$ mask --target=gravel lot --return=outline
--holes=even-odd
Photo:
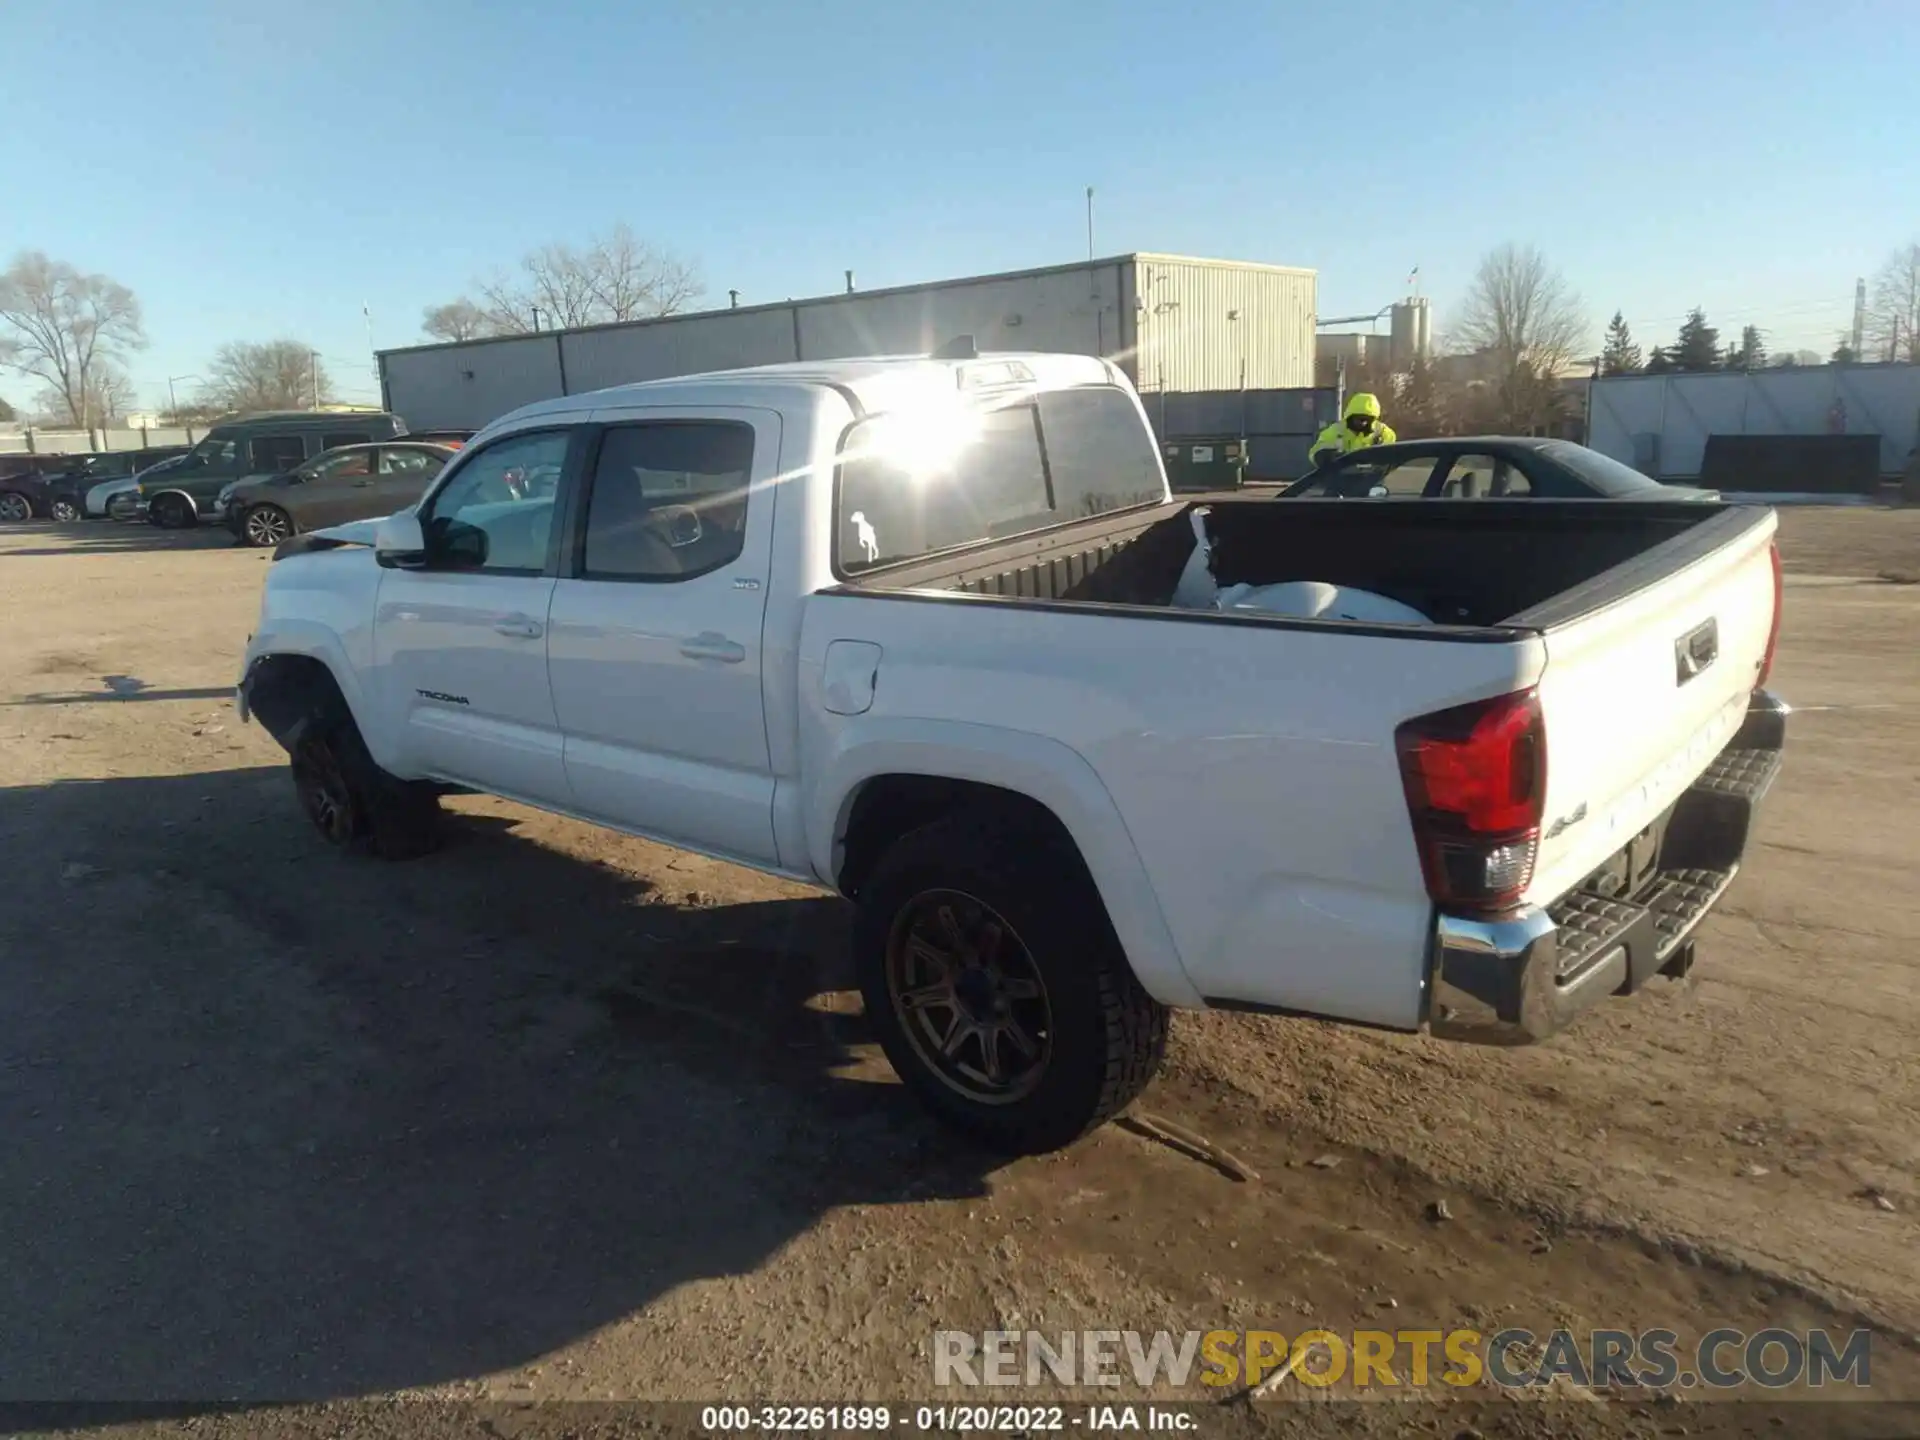
[[[0,531],[0,876],[0,1128],[0,1297],[0,1400],[131,1400],[128,1433],[184,1425],[168,1402],[301,1400],[313,1408],[196,1421],[197,1432],[369,1434],[451,1425],[436,1403],[479,1398],[926,1398],[934,1328],[1108,1328],[1391,1325],[1744,1327],[1873,1324],[1875,1394],[1920,1399],[1920,865],[1920,588],[1875,577],[1920,570],[1920,511],[1787,511],[1788,610],[1776,687],[1801,709],[1750,867],[1707,927],[1695,979],[1613,1005],[1546,1048],[1499,1053],[1301,1022],[1182,1015],[1168,1071],[1140,1108],[1208,1135],[1258,1172],[1245,1184],[1117,1125],[1063,1155],[1009,1164],[958,1146],[908,1102],[866,1039],[844,966],[839,904],[705,860],[486,799],[461,799],[444,853],[396,866],[329,855],[298,813],[279,751],[228,700],[267,561],[223,538],[100,524]],[[1579,1432],[1651,1433],[1636,1407],[1586,1407]],[[1348,1433],[1395,1433],[1401,1407],[1361,1407]],[[1549,1420],[1510,1403],[1483,1430],[1528,1434]]]

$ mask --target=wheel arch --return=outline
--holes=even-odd
[[[879,857],[897,838],[938,818],[972,806],[1007,807],[1059,828],[1086,868],[1139,982],[1156,999],[1170,1005],[1196,1007],[1204,1002],[1184,969],[1150,880],[1119,809],[1086,759],[1061,742],[1046,737],[955,722],[882,722],[846,732],[816,786],[806,829],[815,873],[845,894],[854,895]]]
[[[151,496],[146,497],[149,513],[162,499],[177,498],[185,504],[196,521],[200,518],[201,511],[200,507],[191,494],[183,489],[175,488],[166,488],[155,491]]]
[[[301,719],[329,700],[340,705],[354,722],[375,760],[383,763],[385,747],[364,696],[334,637],[316,627],[301,627],[296,630],[276,632],[267,646],[258,646],[248,662],[237,692],[242,718],[256,720],[287,750],[299,739],[297,727]]]

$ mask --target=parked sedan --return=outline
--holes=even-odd
[[[457,450],[453,445],[407,440],[337,447],[278,475],[233,484],[221,492],[217,505],[226,525],[243,545],[272,547],[300,532],[390,514],[414,504]]]
[[[1559,439],[1481,436],[1401,442],[1354,451],[1327,462],[1279,492],[1280,498],[1521,498],[1717,501],[1719,493],[1696,487],[1665,485],[1585,446]]]
[[[59,499],[64,493],[59,486],[75,457],[31,455],[25,456],[10,455],[0,458],[0,521],[17,522],[38,518],[66,518],[57,513]]]

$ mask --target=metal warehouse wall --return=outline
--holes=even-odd
[[[972,334],[981,350],[1016,350],[1109,355],[1121,350],[1120,265],[1102,261],[1094,265],[1004,278],[943,284],[918,290],[852,295],[796,305],[802,358],[807,360],[925,352],[958,335]]]
[[[564,394],[557,335],[547,334],[506,340],[384,353],[380,358],[387,406],[413,428],[475,428],[523,404]]]
[[[1134,292],[1137,330],[1136,375],[1142,387],[1185,392],[1312,387],[1314,383],[1316,276],[1312,270],[1160,256],[1135,256]]]
[[[971,335],[983,350],[1026,350],[1109,356],[1145,387],[1187,391],[1304,386],[1312,384],[1314,276],[1311,271],[1159,256],[1129,256],[1051,268],[531,336],[382,352],[386,403],[412,426],[481,426],[519,405],[564,394],[683,374],[803,360],[923,353],[959,335]],[[1136,357],[1136,328],[1144,342]]]
[[[643,324],[565,332],[561,337],[569,393],[682,375],[795,360],[795,323],[791,307],[781,306],[722,312]]]
[[[1920,365],[1824,366],[1751,372],[1609,377],[1591,383],[1589,446],[1661,479],[1697,479],[1709,435],[1778,434],[1815,435],[1833,433],[1844,412],[1844,434],[1879,434],[1881,474],[1899,475],[1920,436]]]
[[[1187,393],[1143,392],[1141,399],[1152,426],[1159,440],[1241,437],[1248,441],[1247,480],[1276,481],[1297,479],[1309,470],[1308,449],[1321,428],[1338,416],[1338,393],[1325,387]]]

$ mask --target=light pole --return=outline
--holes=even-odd
[[[174,387],[176,381],[198,379],[198,375],[188,374],[167,377],[170,412],[177,423],[178,416],[178,406]]]
[[[317,411],[319,407],[319,394],[317,378],[317,371],[318,351],[309,350],[311,408]]]

